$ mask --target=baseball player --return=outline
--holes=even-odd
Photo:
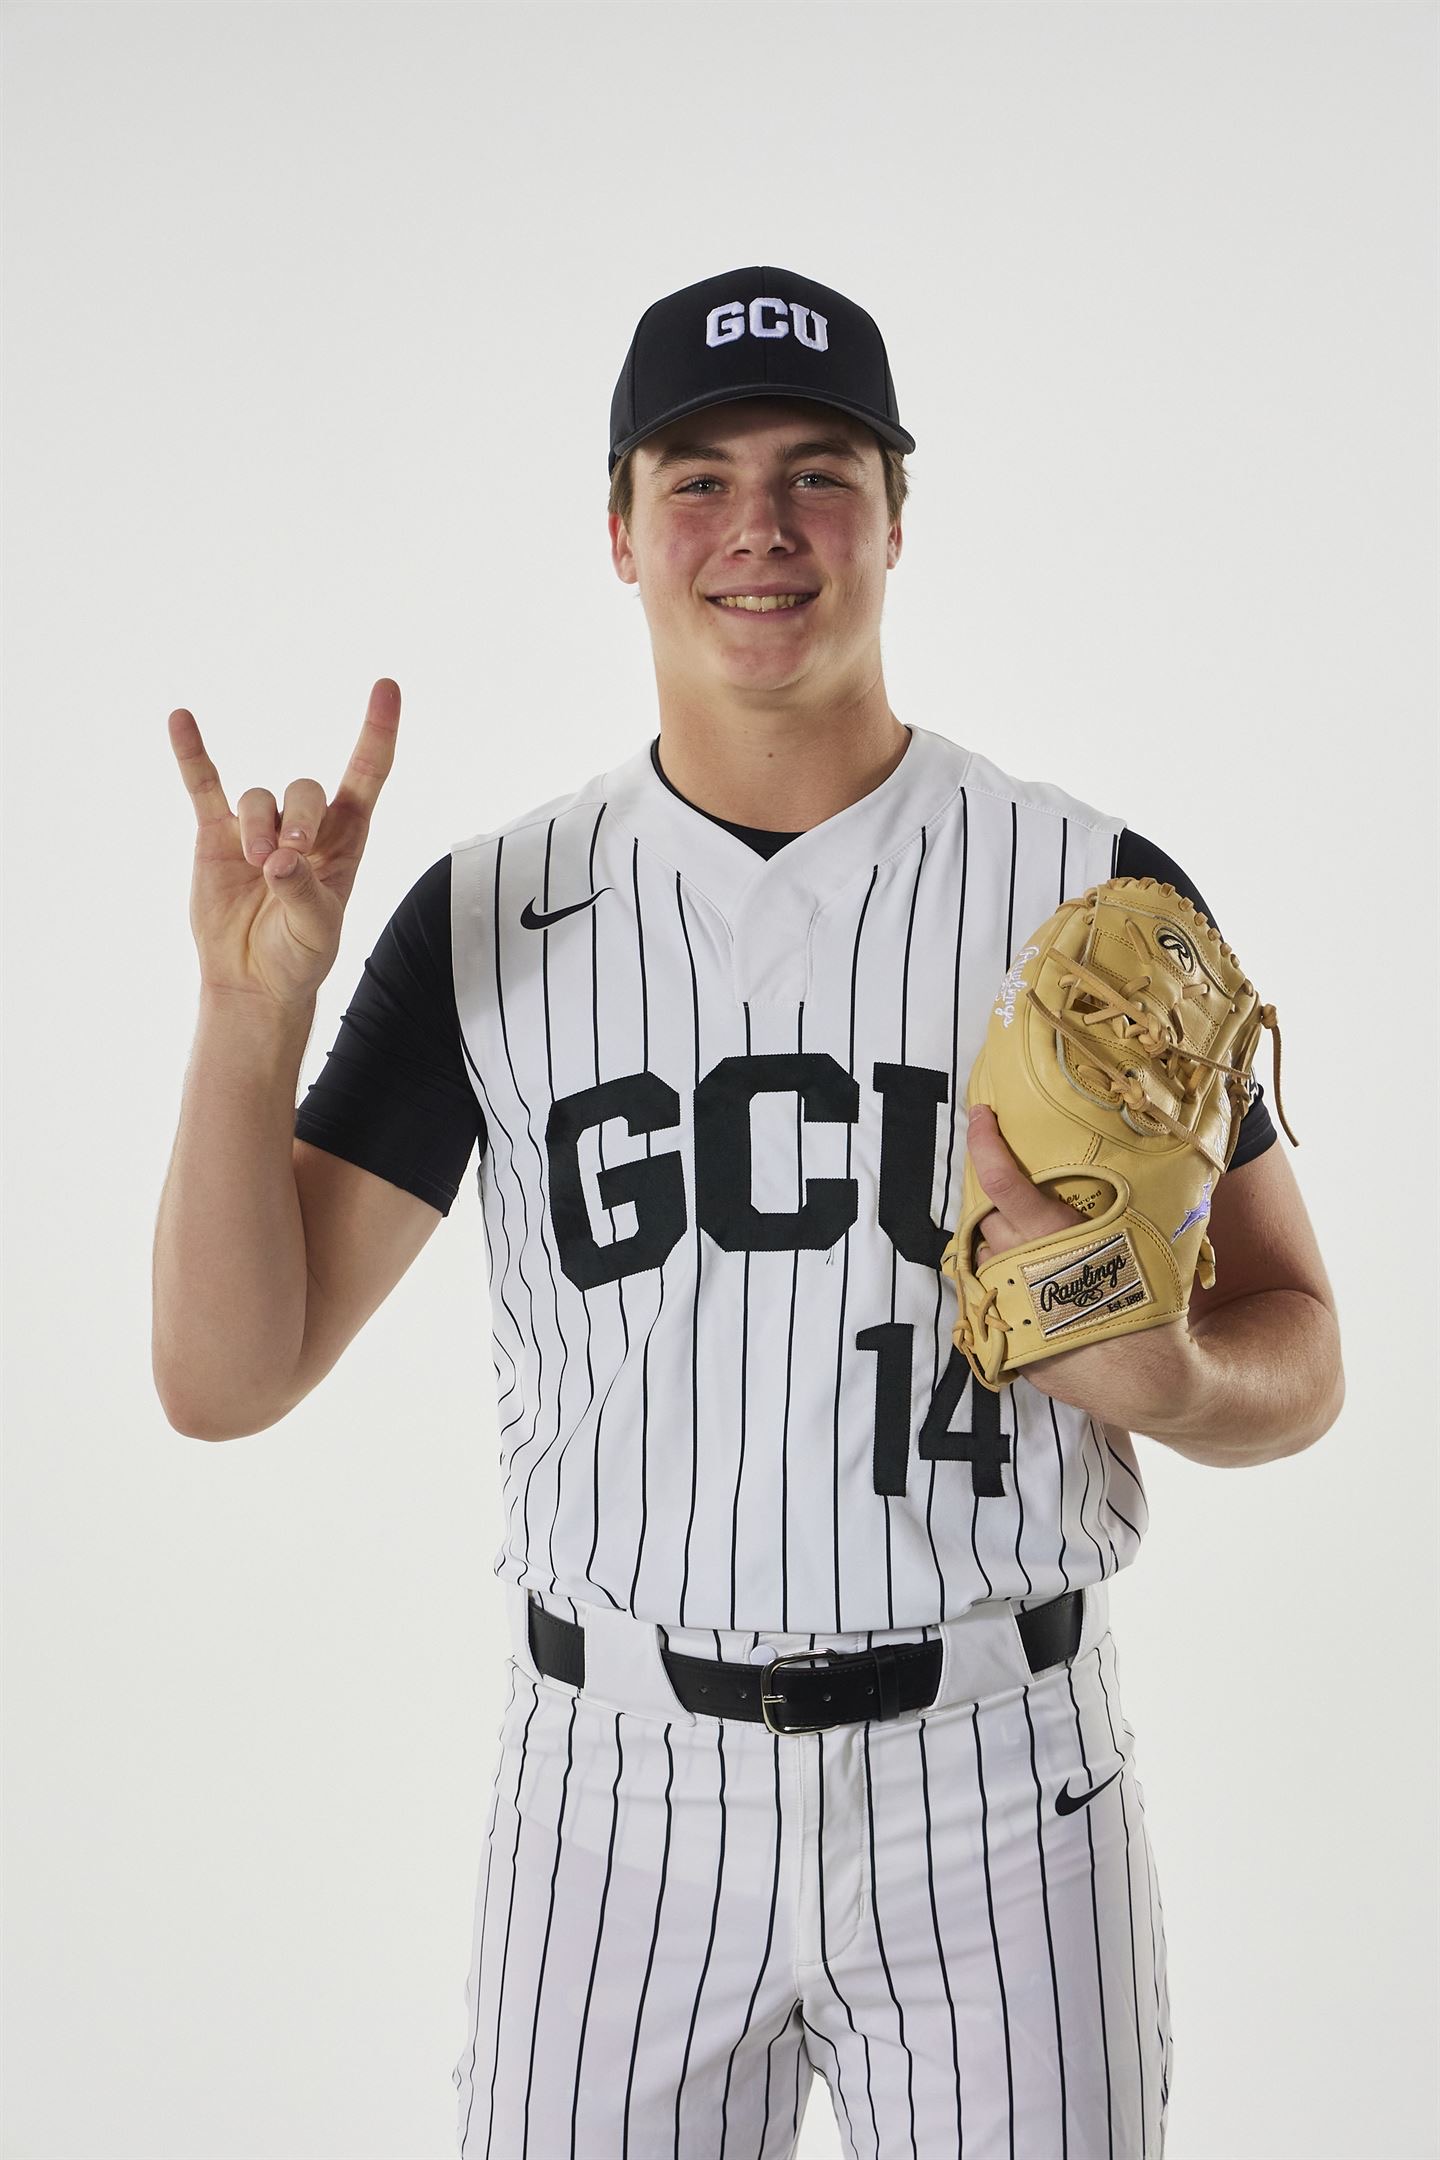
[[[1019,939],[1068,895],[1115,874],[1160,878],[1210,912],[1180,867],[1120,819],[1048,782],[1019,780],[953,737],[954,714],[901,722],[887,701],[878,640],[886,579],[900,558],[906,432],[877,324],[845,295],[786,270],[758,265],[672,292],[641,316],[613,393],[609,448],[613,567],[642,600],[654,654],[660,730],[583,786],[453,844],[403,898],[370,956],[322,1073],[294,1114],[293,1171],[311,1287],[302,1341],[243,1415],[191,1408],[187,1428],[215,1437],[275,1420],[315,1385],[451,1206],[477,1142],[501,1431],[509,1690],[477,1884],[463,2051],[454,2072],[463,2160],[779,2160],[793,2153],[813,2074],[823,2077],[854,2160],[1147,2160],[1163,2152],[1173,2064],[1163,1910],[1108,1619],[1107,1583],[1136,1557],[1149,1517],[1131,1426],[1201,1461],[1241,1463],[1297,1451],[1333,1423],[1342,1390],[1329,1282],[1258,1091],[1211,1213],[1221,1279],[1181,1323],[1040,1360],[998,1392],[980,1386],[954,1343],[955,1289],[940,1271],[967,1151],[993,1209],[983,1228],[992,1253],[1046,1227],[1058,1202],[1023,1175],[993,1117],[965,1123],[962,1092]],[[275,942],[264,980],[293,1015],[327,964],[394,737],[399,692],[383,681],[334,804],[311,781],[242,798],[237,857]],[[171,716],[176,749],[211,834],[236,830],[189,714]],[[239,962],[206,969],[207,994],[256,986]]]

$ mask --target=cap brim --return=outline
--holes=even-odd
[[[837,409],[868,426],[893,447],[908,453],[915,450],[915,439],[906,430],[876,414],[842,398],[831,396],[819,396],[811,389],[758,382],[751,385],[736,386],[717,394],[706,394],[678,405],[642,430],[635,432],[611,448],[609,463],[610,473],[628,452],[675,421],[692,413],[723,404],[758,398],[789,398]]]

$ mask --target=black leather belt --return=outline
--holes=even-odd
[[[679,1701],[692,1712],[762,1722],[776,1734],[816,1732],[867,1719],[889,1720],[932,1703],[939,1683],[943,1643],[936,1637],[913,1644],[883,1644],[858,1652],[804,1651],[778,1655],[763,1667],[702,1658],[661,1648],[661,1656]],[[1032,1675],[1076,1656],[1083,1626],[1083,1592],[1077,1590],[1014,1616]],[[578,1689],[584,1685],[584,1625],[549,1612],[527,1593],[528,1642],[537,1670]]]

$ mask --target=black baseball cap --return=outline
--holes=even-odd
[[[916,448],[914,438],[901,426],[885,347],[877,325],[865,310],[834,289],[775,266],[749,266],[703,280],[655,301],[640,318],[615,387],[611,403],[609,471],[637,444],[677,417],[714,405],[752,397],[795,397],[831,405],[867,424],[886,442],[908,453]]]

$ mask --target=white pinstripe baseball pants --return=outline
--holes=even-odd
[[[936,1703],[896,1718],[783,1736],[741,1719],[691,1715],[676,1699],[660,1659],[660,1631],[619,1612],[546,1601],[586,1622],[584,1690],[538,1674],[528,1648],[524,1592],[506,1584],[512,1630],[511,1682],[475,1907],[464,2052],[455,2071],[461,2160],[791,2160],[814,2072],[828,2085],[846,2153],[863,2160],[1161,2160],[1172,2056],[1162,1908],[1117,1680],[1105,1585],[1089,1589],[1076,1658],[1032,1676],[1009,1608],[980,1609],[943,1626],[837,1636],[765,1635],[666,1628],[669,1648],[754,1663],[784,1650],[947,1638]],[[1095,1797],[1065,1814],[1055,1804],[1065,1786]]]

